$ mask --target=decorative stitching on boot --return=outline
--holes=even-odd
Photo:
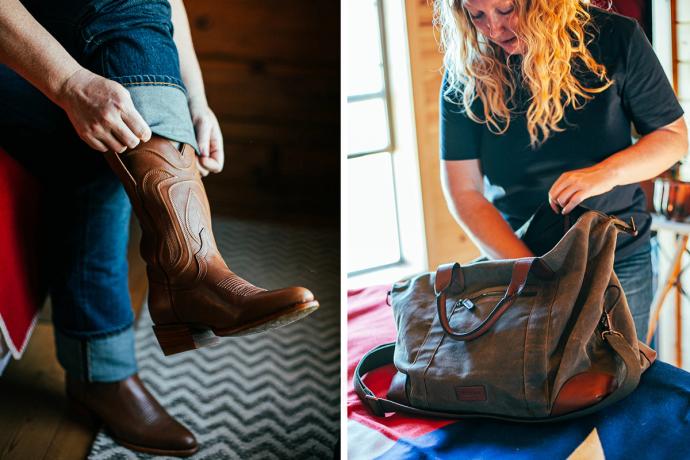
[[[241,296],[251,296],[266,291],[266,290],[255,286],[238,276],[234,274],[233,275],[219,282],[217,286],[223,289],[227,290],[233,294]]]

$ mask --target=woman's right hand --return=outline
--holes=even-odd
[[[532,252],[514,233],[512,229],[496,208],[483,195],[483,177],[478,159],[471,160],[449,160],[441,161],[441,175],[444,194],[452,215],[483,253],[494,259],[509,259],[533,256]]]
[[[81,67],[69,77],[62,86],[56,98],[57,102],[66,113],[80,138],[92,148],[101,152],[112,151],[121,153],[128,148],[134,148],[142,141],[148,141],[151,136],[151,130],[134,106],[129,92],[120,84],[100,76]]]

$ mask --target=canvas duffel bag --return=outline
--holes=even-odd
[[[642,373],[653,363],[656,353],[637,340],[633,320],[619,281],[612,269],[618,231],[635,233],[635,226],[597,211],[586,211],[554,247],[541,257],[480,262],[462,266],[456,263],[439,266],[436,273],[428,273],[394,284],[390,294],[398,335],[397,342],[376,347],[361,359],[354,376],[355,390],[367,407],[376,415],[383,416],[386,412],[403,411],[421,415],[458,418],[487,417],[518,421],[551,421],[586,415],[621,400],[635,389]],[[365,385],[362,378],[367,372],[393,362],[397,370],[386,398],[377,398]]]

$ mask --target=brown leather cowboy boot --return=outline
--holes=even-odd
[[[230,271],[219,253],[212,233],[209,204],[198,172],[196,155],[190,146],[183,144],[181,149],[165,138],[153,136],[151,140],[121,154],[107,153],[106,158],[124,184],[142,228],[141,254],[146,262],[149,282],[149,308],[154,324],[154,332],[164,353],[168,355],[213,344],[216,336],[232,336],[259,332],[291,323],[315,311],[319,305],[310,291],[299,286],[270,291],[255,286]]]
[[[186,457],[195,453],[198,449],[197,441],[192,433],[168,414],[165,410],[148,391],[136,374],[124,380],[110,383],[96,382],[87,382],[73,378],[68,375],[66,377],[66,390],[68,397],[79,412],[87,412],[83,415],[94,415],[104,424],[114,440],[129,449],[151,454]]]

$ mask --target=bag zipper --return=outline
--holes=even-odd
[[[493,291],[483,292],[479,294],[469,298],[463,298],[456,301],[454,305],[454,310],[458,307],[463,307],[468,310],[472,310],[475,306],[477,301],[484,299],[488,297],[501,297],[505,294],[505,290],[495,290]],[[533,297],[537,295],[537,291],[523,291],[520,295],[520,297]]]

